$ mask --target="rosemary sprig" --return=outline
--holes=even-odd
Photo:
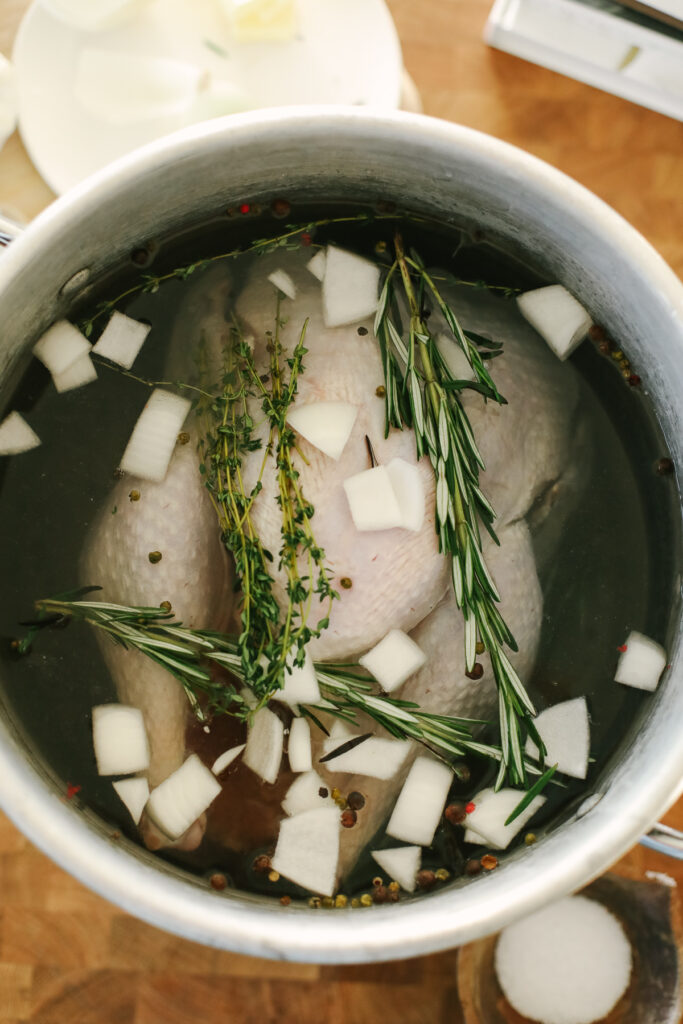
[[[417,255],[406,255],[400,234],[394,236],[395,259],[385,278],[375,322],[385,375],[385,429],[413,427],[418,458],[428,454],[436,479],[436,527],[441,551],[450,556],[455,597],[464,618],[466,671],[473,670],[479,643],[489,654],[498,691],[502,754],[496,786],[500,787],[507,776],[513,784],[526,784],[526,769],[523,753],[523,729],[535,739],[541,760],[546,750],[531,720],[536,711],[504,648],[517,649],[513,635],[496,607],[501,598],[483,557],[480,522],[497,542],[493,526],[495,511],[479,487],[479,474],[485,467],[459,394],[466,388],[477,390],[485,399],[505,403],[485,365],[474,336],[468,336]],[[454,379],[438,348],[422,309],[426,293],[432,294],[456,343],[462,348],[475,374],[475,381]],[[404,339],[397,297],[399,282],[409,313],[408,338]],[[489,343],[490,354],[499,351]]]
[[[27,654],[36,635],[43,628],[73,620],[85,622],[109,636],[112,641],[128,649],[135,649],[166,669],[179,680],[197,717],[203,722],[214,714],[227,713],[246,721],[253,715],[255,708],[250,693],[243,694],[236,684],[211,671],[213,665],[227,670],[238,684],[246,684],[238,638],[212,631],[188,629],[175,619],[171,608],[131,606],[88,600],[69,600],[67,595],[56,598],[38,600],[35,605],[38,615],[18,647],[19,653]],[[357,713],[363,713],[397,739],[415,739],[449,762],[470,754],[500,762],[503,756],[501,748],[474,740],[471,731],[480,721],[433,714],[424,711],[415,703],[376,694],[376,687],[369,678],[349,670],[347,666],[320,663],[315,665],[322,698],[318,704],[300,709],[323,729],[317,714],[325,712],[355,724]],[[539,774],[539,768],[528,759],[525,766],[530,773]],[[100,588],[90,586],[74,593],[81,597]]]

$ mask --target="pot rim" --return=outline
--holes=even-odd
[[[0,804],[21,830],[61,866],[98,893],[152,924],[204,944],[277,959],[338,963],[380,961],[428,953],[473,940],[580,887],[609,867],[657,818],[683,790],[683,739],[676,724],[683,712],[683,687],[674,685],[683,675],[681,644],[671,655],[672,669],[661,686],[668,700],[655,702],[642,735],[643,748],[636,759],[630,751],[626,771],[605,780],[603,798],[581,818],[550,833],[539,845],[511,858],[495,872],[467,883],[365,914],[337,910],[332,914],[292,906],[284,908],[241,895],[228,899],[160,868],[146,855],[131,856],[135,844],[112,842],[90,812],[83,813],[59,800],[36,766],[32,765],[8,722],[0,720]],[[407,145],[452,147],[501,170],[501,174],[526,180],[532,187],[617,248],[623,260],[636,267],[644,286],[667,307],[683,358],[683,286],[647,241],[610,207],[572,179],[533,156],[478,131],[419,115],[334,107],[299,107],[264,110],[196,125],[147,146],[98,172],[56,201],[33,222],[0,262],[0,287],[28,272],[35,249],[56,243],[75,210],[96,202],[115,184],[119,189],[164,161],[177,160],[220,137],[242,146],[268,133],[307,137],[343,133],[369,139],[372,131],[390,132]]]

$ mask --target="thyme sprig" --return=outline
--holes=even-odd
[[[176,620],[171,607],[126,606],[112,603],[82,599],[100,587],[85,587],[68,595],[35,601],[38,616],[17,648],[22,655],[28,653],[37,634],[44,628],[71,620],[86,622],[124,648],[137,650],[170,672],[181,683],[196,717],[205,722],[215,714],[227,713],[247,722],[263,701],[255,705],[250,691],[242,692],[241,687],[246,683],[238,637],[213,631],[189,629]],[[416,740],[450,763],[454,760],[470,754],[500,762],[503,756],[502,748],[473,739],[472,729],[484,722],[424,712],[416,703],[378,694],[371,679],[345,665],[317,663],[315,667],[322,699],[317,705],[302,706],[301,711],[324,729],[318,715],[328,713],[355,725],[358,713],[363,713],[396,738]],[[214,665],[227,670],[236,682],[226,681],[224,676],[211,670]],[[540,771],[534,762],[525,758],[527,772],[538,775]]]
[[[480,523],[497,543],[494,527],[495,511],[479,486],[479,474],[485,467],[460,395],[467,388],[477,391],[487,400],[505,403],[486,367],[476,341],[484,340],[465,332],[417,254],[405,252],[400,233],[394,239],[395,258],[385,277],[375,322],[375,333],[379,342],[385,378],[385,429],[411,427],[415,433],[417,457],[427,454],[434,470],[436,485],[435,521],[441,551],[450,556],[454,593],[464,618],[466,671],[472,672],[479,643],[489,654],[498,692],[502,755],[496,784],[498,788],[507,777],[514,784],[526,784],[527,769],[523,752],[524,730],[534,738],[541,760],[546,750],[532,722],[536,711],[504,648],[517,651],[516,641],[497,607],[501,598],[483,556]],[[444,360],[423,310],[427,294],[436,302],[455,342],[460,346],[475,374],[474,381],[455,379]],[[400,317],[399,289],[408,311],[409,321],[405,339]],[[488,357],[500,350],[488,342]]]
[[[223,543],[233,557],[240,594],[241,631],[238,638],[242,677],[262,704],[282,684],[287,664],[303,665],[306,644],[328,626],[332,601],[338,596],[331,583],[323,549],[317,545],[312,527],[313,507],[305,498],[292,454],[297,439],[285,419],[298,390],[298,378],[304,367],[306,320],[291,356],[285,357],[279,335],[284,323],[280,314],[280,296],[278,292],[273,331],[268,332],[269,373],[260,375],[255,368],[252,350],[235,320],[223,356],[223,375],[220,393],[214,398],[201,397],[197,408],[204,424],[199,447],[201,456],[200,469],[219,521]],[[272,571],[273,554],[264,547],[252,518],[253,506],[263,486],[263,476],[270,458],[276,461],[277,503],[281,513],[281,540],[277,571],[285,571],[288,600],[284,615],[276,601]],[[262,448],[263,453],[256,482],[247,492],[244,476],[244,459]],[[268,428],[266,444],[254,434],[254,403],[260,403]],[[314,624],[311,620],[315,595],[324,608]],[[302,576],[298,562],[302,555],[307,569]]]

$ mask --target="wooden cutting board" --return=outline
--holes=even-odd
[[[33,847],[0,815],[0,1024],[30,1021],[40,1024],[184,1024],[226,1022],[241,1024],[375,1024],[382,1019],[401,1024],[463,1024],[456,977],[457,951],[386,965],[342,968],[284,964],[219,952],[172,937],[143,924],[90,893]],[[402,41],[406,65],[421,92],[426,113],[474,127],[522,147],[573,176],[612,205],[645,235],[683,277],[683,124],[485,47],[481,38],[489,0],[388,0]],[[52,199],[15,134],[0,153],[0,210],[27,222]],[[649,871],[664,872],[683,885],[683,866],[638,846],[614,867],[618,874],[642,880]],[[8,54],[27,0],[0,0],[0,52]],[[665,819],[683,829],[683,801]],[[675,889],[674,900],[680,911],[680,897]]]

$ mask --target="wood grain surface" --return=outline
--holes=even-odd
[[[462,1024],[456,977],[457,951],[388,965],[340,968],[282,964],[216,951],[171,937],[134,919],[90,893],[30,845],[7,820],[0,816],[0,1024],[34,1021],[43,1024],[183,1024],[228,1021],[243,1024],[375,1024],[382,1019],[402,1024]],[[524,148],[574,177],[613,206],[646,236],[683,277],[683,124],[485,47],[481,38],[490,0],[388,0],[403,44],[406,65],[420,90],[426,113],[477,128]],[[27,222],[53,198],[29,161],[16,133],[0,153],[0,210]],[[683,885],[683,867],[639,846],[618,862],[616,872],[640,880],[647,871],[665,872]],[[27,0],[0,0],[0,52],[8,54]],[[683,801],[670,811],[668,822],[683,828]]]

